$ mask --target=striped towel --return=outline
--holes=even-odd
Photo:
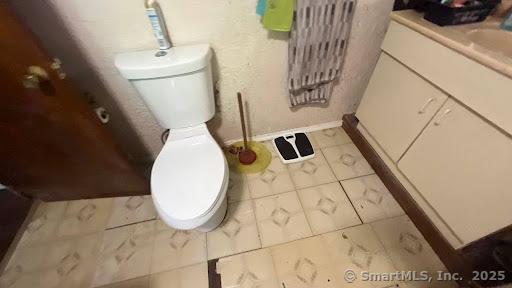
[[[299,105],[327,103],[332,93],[334,80],[340,76],[352,22],[356,0],[297,0],[293,26],[289,43],[289,76],[290,106],[294,107]]]

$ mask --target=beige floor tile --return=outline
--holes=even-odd
[[[397,281],[383,282],[361,281],[361,273],[366,271],[374,273],[390,273],[396,271],[390,259],[375,233],[369,225],[365,224],[318,236],[323,238],[324,243],[335,266],[343,273],[349,270],[353,271],[358,278],[352,283],[350,283],[350,287],[385,287],[397,283]],[[349,284],[344,279],[343,284]]]
[[[48,251],[50,251],[52,247],[52,243],[48,242],[42,243],[44,244],[31,245],[23,247],[18,246],[11,257],[8,262],[5,270],[2,276],[4,280],[7,278],[13,278],[17,274],[23,274],[32,272],[47,266],[47,257]]]
[[[435,276],[432,281],[433,282],[423,281],[411,281],[403,283],[400,283],[398,287],[396,288],[456,288],[460,286],[454,281],[443,281],[437,280],[437,273],[433,273],[430,275]]]
[[[342,282],[341,273],[336,268],[330,258],[327,250],[321,238],[317,236],[277,246],[271,248],[271,251],[279,281],[284,284],[283,287],[295,287],[293,288],[312,287],[324,288],[333,287],[341,287]]]
[[[336,181],[336,178],[320,150],[317,150],[316,153],[315,158],[301,162],[297,163],[289,164],[289,168],[290,174],[296,189],[300,189],[305,188]]]
[[[18,244],[18,247],[49,241],[57,238],[57,229],[64,214],[68,203],[67,201],[62,201],[58,202],[43,202],[38,206],[26,228]]]
[[[253,174],[248,174],[247,176],[250,193],[253,198],[259,198],[280,193],[294,190],[294,188],[287,165],[283,164],[280,159],[275,155],[267,169],[259,173]]]
[[[90,287],[96,266],[99,247],[101,245],[102,233],[94,233],[96,234],[84,235],[78,238],[58,240],[41,245],[27,246],[16,250],[6,269],[0,278],[0,287],[10,287],[15,288],[34,287],[47,288],[45,287],[59,288],[69,287],[86,288]]]
[[[195,230],[177,230],[169,227],[163,222],[158,219],[156,226],[155,246],[153,252],[153,257],[151,267],[151,273],[156,273],[164,271],[183,267],[207,261],[206,234]]]
[[[350,143],[352,142],[350,138],[346,133],[341,127],[333,128],[322,130],[312,132],[311,134],[315,140],[315,141],[319,148],[323,148]]]
[[[334,182],[297,191],[299,196],[307,218],[312,230],[315,235],[340,229],[360,224],[362,224],[356,212],[344,192],[341,186],[338,182]]]
[[[255,200],[255,208],[262,246],[265,247],[306,237],[311,236],[312,233],[308,224],[297,195],[295,191],[290,192],[258,199]]]
[[[315,151],[320,148],[314,136],[313,135],[314,132],[309,132],[304,134],[308,135],[307,136],[311,144]]]
[[[345,180],[351,178],[372,174],[374,173],[371,167],[354,144],[350,143],[345,145],[334,146],[322,149],[323,154],[334,172],[334,173],[338,180]]]
[[[378,221],[371,224],[373,228],[389,254],[393,263],[398,270],[410,271],[442,271],[446,270],[443,264],[424,238],[408,217],[405,215],[397,217]]]
[[[207,263],[205,262],[199,264],[151,275],[150,282],[150,287],[153,288],[208,288],[208,270]]]
[[[341,183],[346,192],[362,220],[366,223],[405,214],[405,213],[376,174],[373,175],[365,176],[343,181]]]
[[[247,176],[243,174],[230,170],[229,180],[227,194],[228,198],[228,202],[230,203],[243,200],[247,200],[251,198],[249,190]]]
[[[94,287],[143,276],[150,273],[151,258],[154,244],[155,228],[156,221],[148,221],[112,229],[105,232],[100,258],[94,281]]]
[[[269,288],[280,288],[274,268],[272,257],[268,249],[259,249],[259,250],[248,252],[233,256],[222,258],[217,262],[216,272],[221,275],[221,284],[223,288],[250,288],[254,287]]]
[[[4,288],[5,287],[14,288],[37,287],[47,287],[44,282],[44,272],[37,272],[28,273],[18,266],[13,266],[15,267],[10,267],[6,269],[0,277],[0,287]]]
[[[273,158],[278,157],[279,157],[278,154],[277,149],[276,151],[275,147],[273,143],[273,140],[269,140],[269,141],[260,142],[265,145],[270,152]]]
[[[257,249],[261,247],[257,225],[252,202],[251,200],[239,201],[241,202],[230,203],[228,206],[228,213],[222,224],[215,230],[207,233],[208,259],[213,259],[251,250]]]
[[[106,199],[99,199],[83,200],[71,201],[68,203],[66,211],[60,224],[57,232],[58,236],[73,236],[96,232],[104,230],[106,226],[111,213],[113,198],[108,198]]]
[[[59,283],[59,287],[90,287],[95,273],[100,253],[101,242],[103,238],[103,232],[81,236],[77,238],[57,242],[51,250],[46,259],[50,261],[53,268],[51,272],[46,274],[51,283]]]
[[[112,228],[145,221],[152,220],[156,219],[156,212],[150,195],[146,195],[144,196],[140,196],[122,197],[114,198],[112,215],[111,215],[108,223],[106,228]]]
[[[137,278],[111,284],[103,286],[100,287],[103,288],[150,288],[150,276],[145,276],[143,277]]]

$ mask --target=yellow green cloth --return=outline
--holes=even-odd
[[[266,0],[266,8],[265,13],[262,18],[263,26],[267,29],[275,31],[282,31],[286,32],[291,31],[295,1],[296,0]]]

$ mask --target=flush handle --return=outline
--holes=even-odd
[[[27,74],[24,75],[22,81],[24,87],[28,89],[39,89],[42,82],[43,83],[49,81],[49,76],[46,70],[43,68],[39,66],[29,66],[27,70]]]

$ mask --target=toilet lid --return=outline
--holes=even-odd
[[[174,219],[187,220],[199,217],[210,211],[217,201],[223,184],[226,166],[223,153],[218,145],[212,138],[205,135],[201,135],[174,141],[167,141],[154,163],[151,174],[151,190],[155,201],[166,214]]]

